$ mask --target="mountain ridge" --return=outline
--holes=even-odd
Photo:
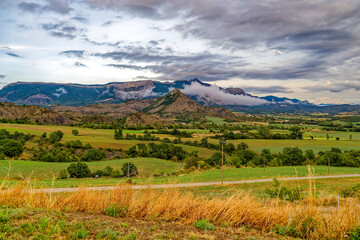
[[[3,87],[0,91],[0,102],[12,102],[17,104],[36,105],[49,107],[57,105],[78,106],[100,103],[119,103],[134,99],[140,100],[147,99],[151,99],[162,96],[177,88],[182,90],[186,94],[199,103],[206,106],[245,105],[253,104],[257,105],[273,103],[311,105],[306,101],[301,101],[297,99],[281,98],[272,96],[262,97],[253,96],[247,93],[242,88],[223,88],[203,82],[196,78],[188,80],[179,80],[172,82],[164,82],[148,80],[125,82],[111,82],[104,84],[88,84],[66,83],[23,82],[19,82],[11,83]],[[202,89],[198,91],[194,88]]]

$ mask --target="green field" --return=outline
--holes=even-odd
[[[353,141],[343,140],[337,141],[332,139],[328,140],[324,139],[316,139],[312,140],[308,139],[299,140],[287,139],[245,139],[231,140],[227,140],[227,143],[232,143],[236,146],[238,144],[242,142],[248,144],[251,149],[259,153],[263,149],[270,149],[272,153],[277,153],[282,151],[286,147],[298,147],[304,150],[311,149],[316,153],[320,151],[324,151],[331,150],[332,147],[336,147],[342,150],[360,150],[360,141],[354,140]],[[209,142],[214,143],[218,143],[218,139],[209,139]]]
[[[67,127],[61,126],[39,125],[17,124],[6,124],[0,123],[0,129],[5,129],[11,132],[19,131],[20,132],[33,134],[39,136],[45,132],[48,134],[55,131],[60,130],[65,134],[61,142],[64,143],[67,141],[75,140],[79,140],[85,144],[90,143],[92,147],[103,148],[111,148],[127,150],[129,148],[139,143],[143,143],[147,144],[151,142],[147,141],[133,140],[114,140],[114,130],[102,129],[91,129],[85,128]],[[215,151],[209,149],[184,145],[180,144],[178,146],[182,147],[187,151],[198,151],[199,157],[205,158],[209,158]],[[145,130],[124,130],[123,133],[136,134],[142,134]],[[188,131],[195,132],[202,134],[208,132],[208,130],[203,130],[187,129]],[[169,135],[159,134],[158,137],[163,138],[167,137],[171,139],[176,137]],[[71,131],[75,129],[79,131],[79,136],[74,136]],[[154,141],[154,143],[159,143],[161,142]],[[188,140],[184,138],[184,141]],[[193,140],[195,139],[187,139],[189,140]]]
[[[225,124],[229,124],[229,122],[226,122],[224,118],[214,117],[210,116],[206,116],[206,118],[209,122],[214,123],[220,125]]]
[[[10,165],[10,179],[17,179],[22,177],[31,177],[31,179],[51,179],[53,176],[58,177],[59,171],[68,167],[71,163],[48,162],[26,161],[20,160],[16,160],[10,161],[2,160],[0,163],[0,178],[3,179],[8,176]],[[111,166],[115,170],[121,170],[122,165],[127,162],[132,162],[137,166],[139,173],[139,177],[147,177],[152,176],[155,174],[168,174],[179,171],[183,166],[183,164],[154,158],[135,158],[131,159],[123,159],[103,161],[91,162],[87,162],[87,164],[92,171],[105,168],[107,166]]]
[[[181,164],[169,162],[163,160],[153,159],[133,159],[134,163],[138,166],[140,177],[131,179],[137,184],[154,184],[196,182],[206,182],[221,181],[221,169],[217,169],[209,170],[176,176],[150,177],[155,173],[159,173],[163,172],[164,174],[171,173],[182,168]],[[306,166],[299,166],[295,167],[270,167],[266,168],[265,173],[263,168],[228,168],[224,169],[224,181],[242,180],[249,179],[267,178],[297,176],[304,176],[308,175],[308,170]],[[11,176],[18,176],[17,173],[22,172],[28,178],[33,171],[31,183],[38,187],[49,187],[53,185],[51,171],[58,171],[66,167],[66,163],[46,163],[26,161],[13,161]],[[86,178],[84,179],[60,179],[54,181],[54,187],[99,186],[106,186],[120,184],[124,182],[125,178]],[[355,174],[360,173],[360,168],[340,167],[331,167],[330,174]],[[92,170],[102,168],[109,165],[117,169],[115,163],[117,163],[120,169],[121,164],[117,161],[126,161],[124,160],[115,160],[118,162],[110,161],[92,162],[88,164]],[[315,175],[327,175],[327,166],[313,166]],[[25,180],[11,180],[10,184],[25,183]],[[34,176],[37,176],[43,180],[37,180]],[[6,172],[2,171],[4,178]],[[4,165],[2,168],[5,169]]]

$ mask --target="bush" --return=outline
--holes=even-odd
[[[51,133],[49,139],[50,142],[53,143],[60,142],[62,140],[63,136],[64,135],[62,131],[58,130],[59,131],[53,132]]]
[[[203,220],[196,221],[194,224],[195,227],[206,231],[210,230],[214,230],[214,226],[213,224],[208,222],[206,219],[201,219]]]
[[[93,161],[99,161],[105,158],[106,158],[106,154],[104,150],[94,149],[90,149],[83,155],[85,156],[81,157],[81,161],[88,161],[86,162]]]
[[[23,145],[20,141],[16,141],[16,140],[11,139],[7,141],[6,141],[3,146],[2,148],[2,152],[7,156],[11,158],[15,157],[19,157],[23,152]]]
[[[79,163],[72,163],[67,169],[68,172],[71,178],[78,178],[89,177],[91,174],[91,172],[87,164],[86,163],[82,163],[78,162]]]
[[[113,173],[113,168],[111,166],[107,166],[102,170],[97,170],[93,173],[93,177],[94,176],[98,175],[99,177],[104,176],[106,176],[107,177],[112,175]]]
[[[74,129],[73,131],[72,129],[72,133],[74,136],[78,136],[79,134],[78,130]]]
[[[341,190],[340,195],[344,197],[359,197],[360,195],[360,184],[358,184],[354,186],[349,189],[345,189]]]
[[[65,147],[70,148],[83,148],[82,142],[79,140],[74,140],[76,141],[71,141],[65,142]]]
[[[63,169],[62,171],[61,169],[59,175],[58,179],[67,179],[68,178],[68,174],[67,170]]]
[[[301,189],[298,187],[292,188],[294,189],[289,189],[285,187],[283,187],[278,179],[274,178],[273,180],[274,184],[274,189],[272,189],[266,188],[265,191],[271,198],[279,198],[283,200],[291,201],[300,200],[301,198]]]
[[[129,162],[122,164],[122,169],[121,169],[123,177],[124,176],[131,177],[136,176],[138,175],[138,171],[136,165],[133,163]]]
[[[120,178],[124,176],[120,173],[120,171],[119,170],[116,170],[112,173],[112,177],[115,178]]]
[[[206,160],[206,163],[210,165],[211,166],[221,166],[222,164],[222,153],[220,152],[215,152],[210,158]],[[224,165],[226,161],[224,154]]]

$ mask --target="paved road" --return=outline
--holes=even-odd
[[[217,185],[221,185],[220,181],[215,182],[202,182],[188,183],[168,184],[146,185],[129,185],[133,189],[142,189],[151,188],[155,189],[166,188],[171,188],[194,187],[206,186]],[[279,178],[279,180],[286,181],[300,180],[317,179],[340,178],[356,177],[360,177],[360,174],[348,174],[344,175],[335,175],[323,176],[301,177],[297,177]],[[51,193],[70,192],[74,192],[79,190],[81,188],[47,188],[45,189],[34,189],[33,192],[44,192]],[[250,180],[228,181],[224,181],[224,184],[228,185],[231,184],[257,183],[266,182],[270,182],[274,179],[253,179],[255,180]],[[105,186],[101,187],[88,187],[85,189],[92,191],[105,191],[112,190],[116,188],[116,186]]]

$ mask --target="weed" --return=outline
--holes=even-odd
[[[354,227],[350,234],[350,239],[355,240],[360,240],[360,226],[356,226],[355,229]]]
[[[208,222],[206,219],[201,219],[203,220],[196,221],[194,224],[195,227],[206,231],[210,230],[214,230],[214,226],[213,224]]]
[[[137,234],[135,233],[130,233],[128,234],[121,239],[123,240],[136,240],[137,238]]]
[[[127,214],[128,207],[120,205],[113,205],[103,209],[102,213],[103,212],[106,216],[119,217],[125,217]]]
[[[103,230],[103,231],[98,233],[97,238],[98,239],[104,239],[104,238],[108,240],[114,240],[118,238],[116,237],[120,234],[118,232],[114,231],[113,231],[110,229],[105,229],[107,230]]]
[[[36,230],[36,227],[32,224],[34,223],[24,223],[20,225],[20,227],[23,231],[26,236],[32,235]]]
[[[83,227],[82,228],[73,233],[73,239],[85,239],[88,235],[88,231]]]
[[[10,221],[11,220],[10,218],[7,210],[4,210],[0,212],[0,223],[6,223]]]

